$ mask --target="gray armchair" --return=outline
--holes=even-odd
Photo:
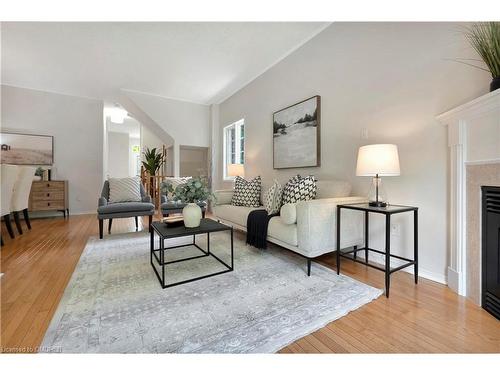
[[[144,188],[141,183],[140,189],[142,200],[141,202],[130,202],[108,203],[109,197],[109,182],[105,181],[98,203],[97,211],[99,223],[99,236],[101,240],[103,237],[103,220],[107,219],[109,220],[108,227],[108,232],[111,233],[112,221],[115,218],[126,218],[135,217],[136,231],[138,228],[138,216],[149,216],[149,229],[151,232],[151,224],[155,209],[155,207],[150,196],[146,194]]]
[[[186,203],[183,203],[179,201],[175,201],[169,200],[168,199],[166,195],[161,195],[161,212],[164,218],[165,217],[166,217],[173,213],[178,213],[182,212],[182,210],[186,205]],[[206,210],[207,204],[206,202],[202,202],[198,203],[202,211],[202,216],[205,217]]]

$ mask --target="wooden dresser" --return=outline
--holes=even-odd
[[[59,211],[63,212],[64,216],[69,215],[68,186],[68,181],[33,181],[30,194],[29,205],[29,211],[35,212],[38,211]]]

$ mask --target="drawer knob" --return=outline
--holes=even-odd
[[[50,185],[51,184],[47,183],[47,187],[50,187]]]
[[[48,202],[47,205],[50,206],[50,202]]]
[[[47,193],[47,197],[50,197],[50,193]]]

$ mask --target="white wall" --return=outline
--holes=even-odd
[[[356,151],[360,145],[374,143],[396,143],[399,148],[402,176],[383,179],[391,202],[420,206],[420,258],[422,275],[444,282],[447,263],[447,214],[448,200],[446,191],[447,161],[446,129],[435,121],[435,115],[486,92],[490,78],[484,72],[447,60],[459,57],[470,57],[472,52],[461,35],[457,24],[447,23],[335,23],[224,102],[219,105],[219,129],[244,117],[246,128],[246,177],[261,175],[266,182],[274,178],[284,181],[295,173],[311,173],[322,179],[343,179],[352,181],[355,195],[367,195],[370,179],[355,176]],[[321,131],[322,167],[274,171],[272,165],[272,112],[314,95],[321,95]],[[395,253],[411,256],[412,230],[409,217],[397,217],[401,234],[392,238]],[[374,221],[371,227],[371,245],[383,249],[383,234],[381,221]],[[232,183],[222,181],[222,148],[218,147],[216,154],[218,163],[214,181],[216,187],[231,187]],[[221,146],[222,131],[214,131]],[[368,129],[368,139],[361,137],[362,129]]]
[[[179,175],[180,145],[208,147],[210,142],[210,106],[199,104],[175,100],[128,90],[123,90],[124,94],[132,101],[170,136],[174,139],[174,174]]]
[[[134,152],[133,149],[135,146],[139,146],[139,151],[140,149],[140,143],[141,145],[140,137],[132,137],[132,135],[129,139],[129,176],[133,177],[139,175],[137,167],[137,159],[138,155],[140,161],[140,155],[141,151],[137,152]],[[139,166],[139,171],[140,169],[140,164]]]
[[[95,212],[102,185],[103,167],[103,105],[101,101],[78,97],[57,94],[2,85],[2,102],[1,125],[3,130],[37,134],[54,135],[54,166],[56,170],[56,178],[68,180],[69,186],[69,197],[70,213]]]
[[[129,176],[129,167],[130,161],[129,148],[130,138],[129,134],[125,133],[109,131],[108,134],[108,176],[114,178],[121,178]]]

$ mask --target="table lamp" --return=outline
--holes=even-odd
[[[400,176],[400,170],[398,152],[397,146],[392,144],[374,144],[360,147],[358,153],[356,173],[357,176],[373,176],[372,185],[369,194],[369,205],[373,207],[387,207],[387,198],[380,181],[382,176]]]
[[[242,164],[228,164],[227,167],[227,175],[231,177],[242,176],[244,175],[244,165]]]

